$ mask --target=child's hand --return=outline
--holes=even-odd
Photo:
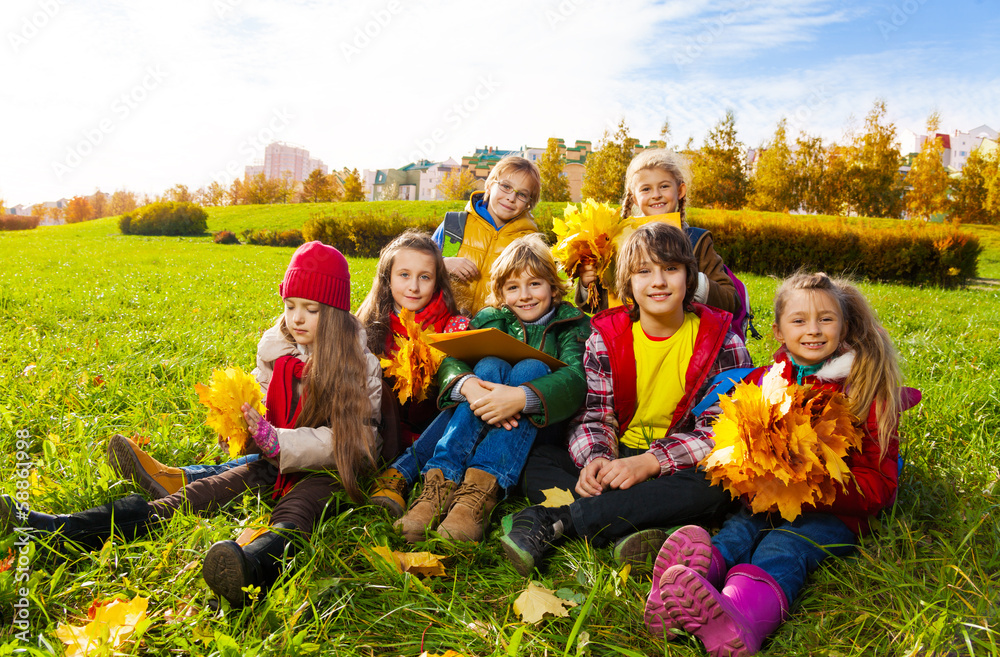
[[[479,271],[475,264],[470,259],[463,257],[446,257],[444,259],[446,270],[452,275],[465,282],[471,281],[479,277]]]
[[[602,470],[599,480],[604,488],[625,489],[659,475],[660,471],[659,462],[653,454],[647,453],[635,456],[617,459],[612,462],[610,466]]]
[[[265,456],[273,458],[277,457],[280,451],[280,447],[278,435],[275,429],[266,419],[262,418],[258,412],[248,404],[244,403],[241,407],[241,410],[247,423],[250,434],[252,438]]]
[[[584,288],[588,287],[597,280],[597,270],[593,263],[581,263],[579,270],[579,279],[580,283]]]
[[[481,380],[474,377],[469,377],[462,385],[462,387],[459,391],[471,405],[474,401],[478,400],[488,393],[489,391],[481,385]]]
[[[480,385],[487,390],[487,394],[473,402],[470,400],[470,406],[477,417],[492,425],[501,425],[507,430],[517,426],[517,421],[526,404],[526,395],[520,387],[514,387],[480,380]]]
[[[241,411],[248,426],[248,430],[251,435],[254,435],[257,431],[258,424],[262,419],[261,415],[252,407],[249,404],[245,403],[241,405]]]
[[[612,461],[603,457],[595,459],[586,465],[580,472],[577,484],[575,488],[576,492],[582,497],[591,497],[600,495],[603,489],[600,480],[604,471],[610,467]]]

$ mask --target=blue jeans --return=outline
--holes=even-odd
[[[524,414],[518,421],[518,426],[510,430],[487,424],[474,414],[468,402],[463,402],[456,407],[432,456],[422,469],[422,474],[433,468],[439,468],[446,479],[460,484],[467,468],[477,468],[495,477],[500,487],[506,489],[516,485],[538,430]],[[538,360],[526,359],[513,366],[496,357],[488,357],[478,361],[473,372],[481,380],[516,387],[550,373],[550,368]]]
[[[752,514],[745,508],[725,522],[721,530],[713,537],[712,542],[720,550],[728,568],[738,564],[748,563],[760,567],[773,577],[781,587],[790,603],[796,598],[808,575],[828,556],[846,556],[854,550],[858,537],[835,515],[824,513],[808,513],[801,515],[792,522],[787,522],[777,513]]]
[[[437,444],[443,435],[452,417],[454,409],[450,408],[439,413],[436,417],[413,444],[404,451],[390,466],[400,472],[404,477],[408,485],[412,486],[420,476],[422,467],[431,459]]]
[[[206,464],[199,464],[180,467],[184,474],[186,483],[190,483],[197,480],[216,475],[231,469],[254,462],[260,458],[260,454],[251,454],[242,456],[228,462],[216,465]]]

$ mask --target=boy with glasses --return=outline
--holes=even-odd
[[[539,200],[541,183],[539,170],[534,163],[522,157],[508,156],[500,160],[487,177],[484,191],[473,192],[464,212],[449,212],[432,237],[442,250],[446,267],[452,277],[452,287],[460,313],[471,317],[485,306],[491,266],[506,246],[518,238],[539,231],[530,213]]]

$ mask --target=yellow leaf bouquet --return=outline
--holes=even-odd
[[[803,505],[824,505],[832,503],[836,495],[836,482],[845,488],[853,478],[844,459],[850,449],[860,449],[862,437],[844,394],[836,391],[786,383],[781,374],[787,363],[780,363],[771,368],[759,385],[738,383],[731,397],[720,396],[721,413],[715,423],[715,448],[701,463],[714,484],[724,486],[733,496],[746,496],[754,513],[778,511],[785,520],[792,521],[801,514]]]
[[[434,383],[437,370],[446,355],[442,352],[429,346],[425,336],[433,331],[423,329],[416,323],[413,311],[403,308],[399,314],[399,318],[406,330],[407,336],[395,335],[395,351],[390,358],[380,359],[384,374],[394,382],[393,387],[401,404],[410,399],[419,402],[427,398],[428,390]]]
[[[253,375],[245,373],[239,367],[213,370],[209,385],[196,384],[195,388],[200,402],[208,409],[206,424],[228,440],[229,452],[231,459],[244,453],[250,436],[241,409],[242,403],[248,403],[263,416],[265,411],[261,389]]]

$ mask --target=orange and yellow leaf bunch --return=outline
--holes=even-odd
[[[258,383],[252,374],[245,373],[238,367],[213,370],[209,385],[196,384],[195,388],[200,402],[208,409],[206,424],[228,440],[230,457],[235,457],[242,453],[249,438],[249,433],[241,409],[242,403],[248,403],[264,416],[263,394]]]
[[[772,367],[759,385],[738,383],[731,397],[719,397],[722,411],[715,423],[715,448],[702,462],[713,484],[721,485],[735,496],[746,496],[754,513],[778,511],[784,519],[791,521],[801,514],[803,505],[823,505],[833,503],[838,484],[845,489],[853,479],[844,459],[850,449],[860,449],[862,437],[844,394],[836,391],[786,383],[781,374],[783,363]]]
[[[429,388],[434,384],[437,370],[446,355],[442,352],[429,346],[425,336],[433,331],[424,330],[416,323],[413,312],[407,309],[402,309],[399,314],[399,319],[406,329],[407,337],[395,336],[395,350],[391,357],[380,359],[384,374],[393,380],[393,389],[397,394],[400,403],[404,403],[409,399],[419,402],[427,398]]]

